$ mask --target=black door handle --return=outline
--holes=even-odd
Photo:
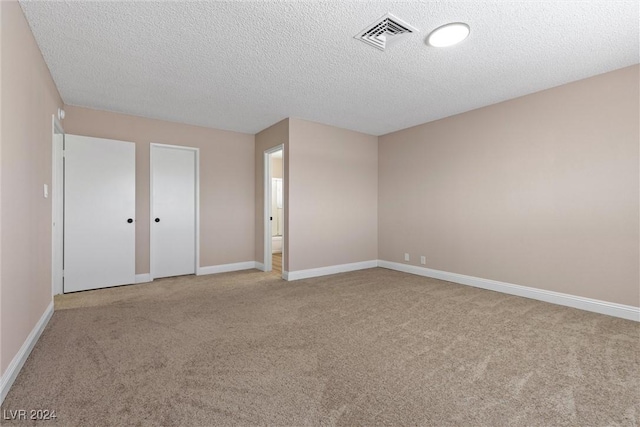
[[[155,218],[155,222],[157,223],[161,221],[160,220],[159,218]]]
[[[127,218],[127,223],[132,223],[133,221],[132,217],[131,219],[130,217],[128,220]]]
[[[270,217],[270,220],[273,220],[273,217]]]

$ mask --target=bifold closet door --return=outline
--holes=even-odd
[[[66,134],[65,138],[64,161],[64,293],[135,283],[135,143]]]
[[[153,278],[167,277],[192,274],[196,273],[196,215],[197,151],[191,148],[151,144],[151,274]]]

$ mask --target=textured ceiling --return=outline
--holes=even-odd
[[[65,103],[216,128],[255,133],[286,117],[298,117],[371,134],[379,135],[638,63],[639,59],[639,1],[565,1],[390,2],[386,1],[208,2],[86,2],[24,1],[20,2]],[[382,52],[353,38],[363,29],[388,11],[420,30]],[[451,21],[464,21],[472,27],[470,37],[458,46],[438,50],[424,43],[430,30]]]

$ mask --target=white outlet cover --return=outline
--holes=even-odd
[[[410,257],[409,253],[405,253],[404,256],[404,260],[406,261],[410,261]]]

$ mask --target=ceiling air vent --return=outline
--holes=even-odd
[[[386,47],[409,34],[419,32],[416,28],[410,25],[389,13],[387,13],[367,27],[362,32],[354,37],[376,48],[384,51]]]

